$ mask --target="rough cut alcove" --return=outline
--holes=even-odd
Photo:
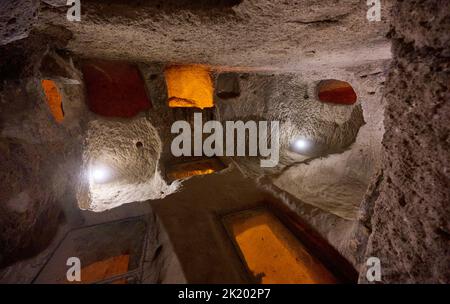
[[[136,66],[130,63],[118,61],[92,60],[82,62],[82,68],[84,82],[86,89],[86,101],[90,110],[99,115],[106,117],[115,117],[130,118],[135,116],[140,112],[147,110],[151,108],[151,102],[147,94],[147,90],[139,70]]]

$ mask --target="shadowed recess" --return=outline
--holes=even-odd
[[[319,100],[323,102],[330,103],[346,105],[350,105],[356,103],[357,99],[357,96],[353,88],[349,83],[338,80],[331,79],[327,80],[324,80],[319,83],[317,87],[317,91]]]
[[[141,112],[151,108],[151,103],[146,91],[143,79],[138,69],[135,65],[117,61],[110,61],[96,60],[92,61],[84,62],[82,66],[82,70],[87,92],[87,102],[90,110],[99,115],[109,117],[118,117],[129,118],[134,116]]]

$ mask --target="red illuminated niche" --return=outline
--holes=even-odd
[[[357,96],[354,90],[350,84],[343,81],[335,80],[329,79],[331,80],[324,80],[319,83],[317,88],[318,96],[319,100],[323,102],[338,104],[347,105],[351,105],[357,102]]]
[[[151,108],[151,101],[147,95],[144,82],[138,68],[134,65],[128,63],[117,61],[91,60],[93,61],[87,61],[82,64],[82,70],[87,92],[87,103],[90,110],[99,115],[110,117],[120,117],[129,118],[134,116],[140,112]]]

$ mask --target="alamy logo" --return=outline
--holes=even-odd
[[[72,282],[77,281],[81,281],[81,262],[79,258],[77,257],[70,257],[67,259],[66,266],[70,266],[66,273],[66,275],[67,281]]]
[[[377,282],[381,281],[381,263],[379,258],[375,257],[370,257],[366,262],[366,266],[370,267],[367,270],[366,274],[366,278],[369,282],[373,282],[377,281]]]
[[[367,20],[370,22],[374,22],[374,21],[378,22],[381,21],[381,1],[379,0],[367,0],[367,6],[369,6],[369,8],[367,12]]]
[[[174,138],[171,145],[171,151],[173,155],[177,157],[184,156],[191,156],[193,147],[193,156],[261,156],[269,159],[260,159],[260,167],[275,167],[279,161],[279,121],[274,121],[270,122],[270,129],[268,121],[259,121],[258,124],[254,121],[248,121],[244,123],[243,121],[225,121],[225,128],[220,121],[207,121],[203,126],[201,113],[194,113],[194,129],[192,133],[190,124],[186,121],[177,121],[172,124],[171,133],[179,135]],[[202,143],[203,133],[211,134]],[[246,149],[246,142],[248,142],[248,149]],[[194,145],[192,146],[192,138],[193,136]],[[270,147],[267,146],[270,140]],[[246,150],[248,150],[248,154],[246,155]]]
[[[80,0],[67,0],[66,5],[71,6],[68,10],[66,16],[67,20],[72,22],[75,21],[81,21],[81,5]]]

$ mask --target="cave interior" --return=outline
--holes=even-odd
[[[0,283],[47,283],[72,284],[67,274],[71,257],[81,260],[81,283],[133,284],[150,283],[213,283],[304,284],[371,283],[366,275],[368,257],[380,258],[383,268],[383,283],[450,283],[450,194],[447,187],[450,181],[450,103],[450,3],[446,1],[383,1],[380,21],[368,22],[366,1],[339,0],[301,1],[244,0],[156,1],[81,0],[81,22],[66,19],[66,0],[20,0],[0,4],[0,257]],[[208,141],[207,123],[279,121],[279,161],[273,166],[261,167],[261,155],[251,155],[249,146],[242,155],[225,151],[208,155],[194,144],[184,148],[187,154],[176,156],[172,148],[177,136],[172,125],[180,120],[192,130],[187,136],[191,143]],[[217,152],[227,144],[223,141],[214,143]],[[203,133],[196,134],[197,121],[203,126]],[[244,135],[246,145],[255,139]]]

